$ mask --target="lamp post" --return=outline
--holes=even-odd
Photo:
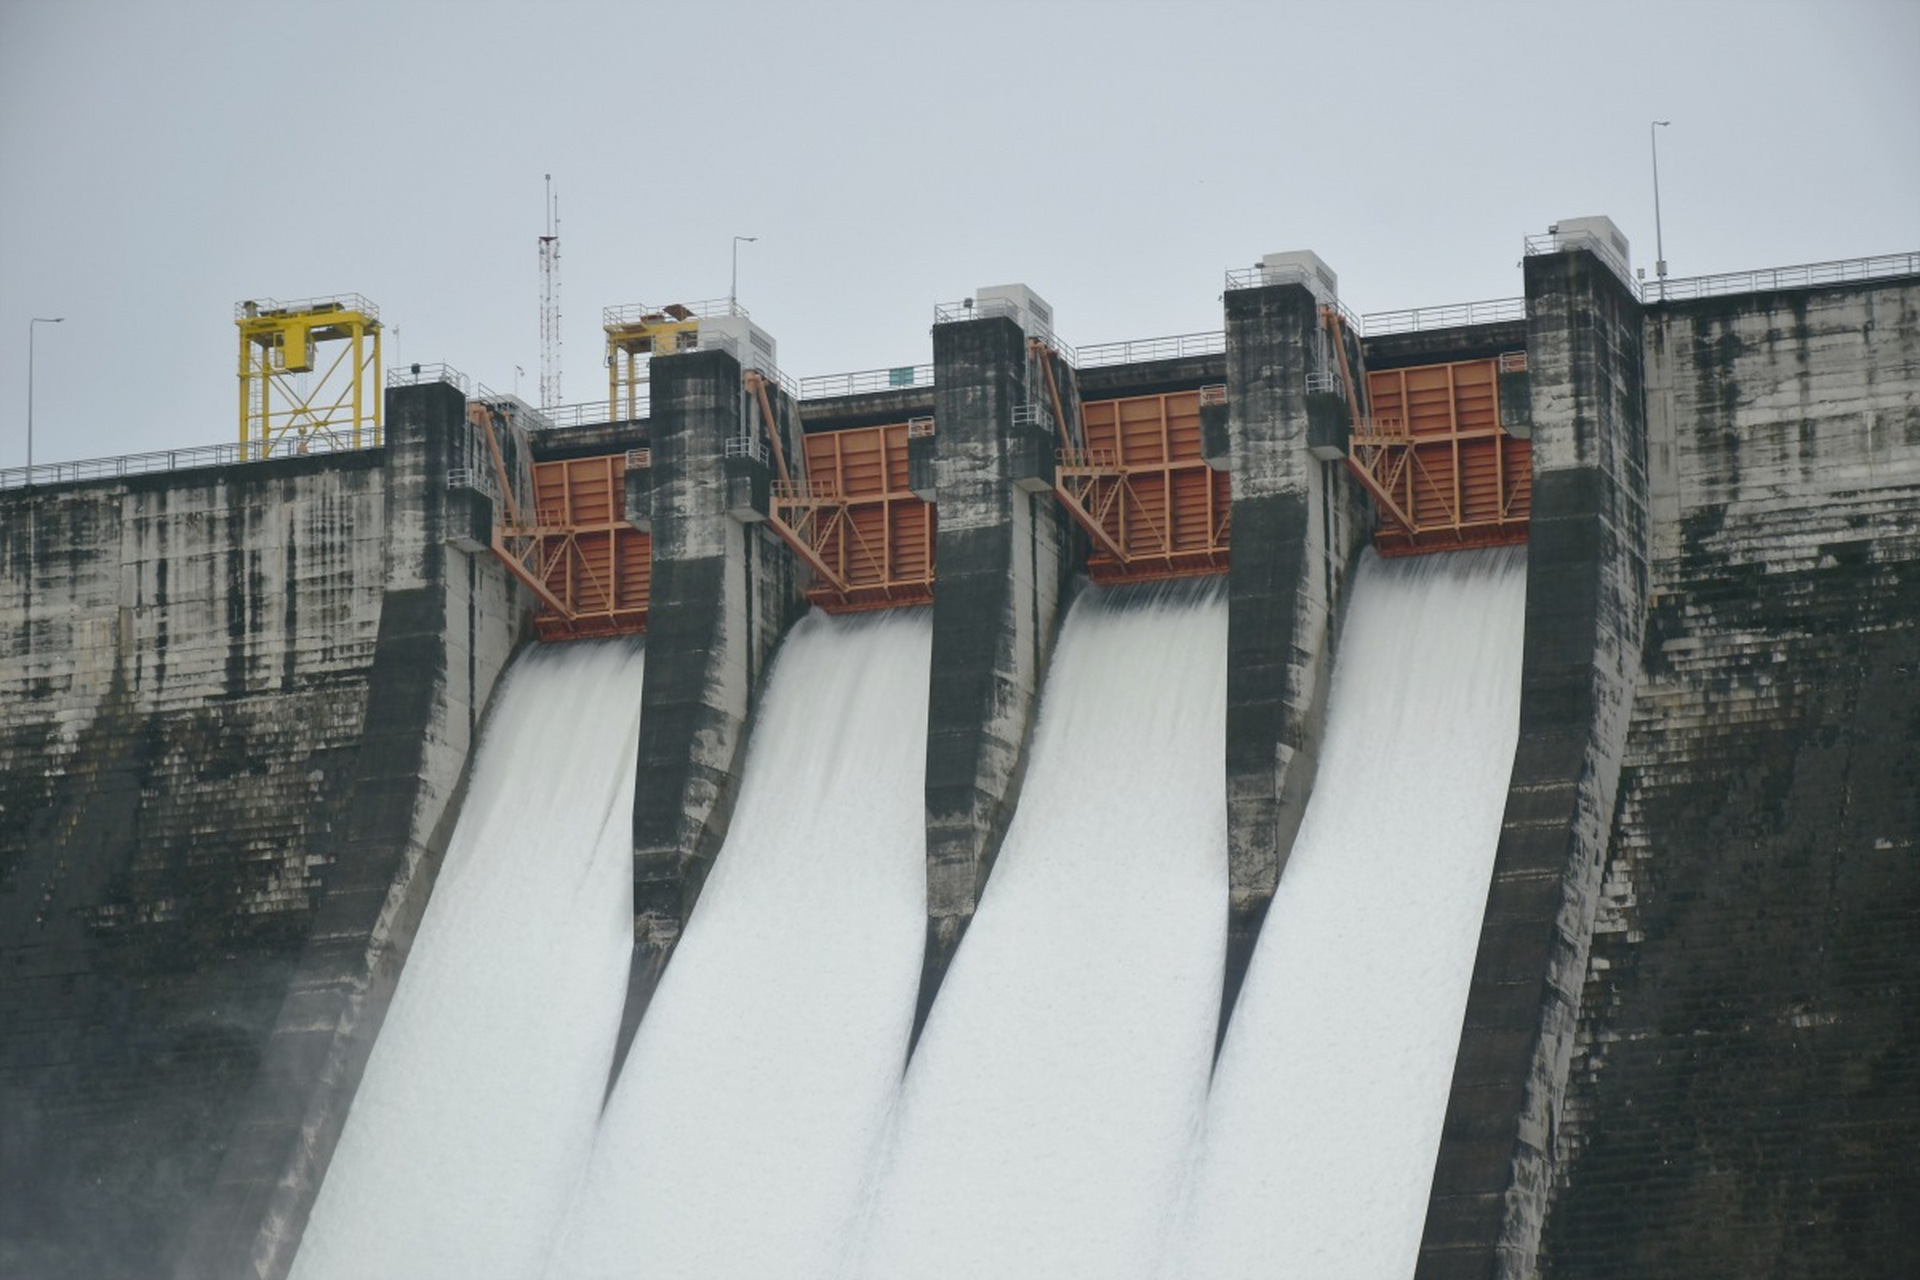
[[[738,245],[742,242],[756,242],[758,237],[734,235],[732,239],[732,269],[730,277],[729,306],[729,315],[737,314],[737,275]]]
[[[1661,222],[1658,173],[1657,128],[1669,126],[1672,121],[1664,120],[1651,121],[1649,130],[1653,175],[1653,185],[1656,219],[1656,274],[1661,302],[1665,300],[1665,279],[1667,275],[1667,264],[1665,260]]]
[[[64,317],[45,318],[35,317],[30,320],[29,341],[28,411],[27,420],[27,481],[31,484],[31,470],[33,463],[34,372],[34,342],[38,324],[56,324],[64,321]]]

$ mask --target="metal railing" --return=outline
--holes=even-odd
[[[1344,387],[1339,374],[1331,371],[1309,371],[1305,376],[1305,390],[1310,394],[1327,394],[1340,395],[1344,393]]]
[[[1052,416],[1043,403],[1032,402],[1014,406],[1011,412],[1011,422],[1017,426],[1030,426],[1052,430]]]
[[[1139,363],[1149,361],[1218,354],[1225,352],[1225,331],[1221,330],[1158,337],[1084,346],[1077,349],[1077,366],[1082,368]]]
[[[1018,305],[1012,298],[989,298],[981,301],[970,297],[959,301],[935,304],[935,324],[960,322],[999,316],[1018,320],[1020,309]]]
[[[553,428],[566,428],[643,421],[650,415],[650,394],[644,391],[635,398],[634,416],[630,418],[609,413],[608,402],[604,399],[545,408],[536,411]]]
[[[377,449],[377,445],[363,444],[356,450],[347,436],[337,440],[323,433],[314,433],[297,443],[282,439],[268,458],[257,456],[261,447],[256,441],[244,449],[236,442],[189,447],[83,460],[48,463],[0,469],[0,490],[121,478],[131,476],[245,463],[283,460],[304,455],[361,452]]]
[[[293,315],[339,309],[357,311],[374,320],[378,320],[379,312],[377,306],[363,296],[356,293],[341,293],[291,301],[268,298],[247,299],[236,303],[234,307],[235,320],[270,316]]]
[[[1526,319],[1526,303],[1524,297],[1498,299],[1380,312],[1366,313],[1362,318],[1362,331],[1369,337],[1392,333],[1415,332]]]
[[[390,368],[386,372],[385,385],[390,388],[439,383],[446,383],[455,387],[464,394],[470,394],[470,380],[461,372],[443,363],[416,363]]]
[[[770,461],[770,449],[764,437],[758,435],[729,437],[724,443],[724,456],[728,458],[748,458],[767,465]]]
[[[934,381],[934,366],[930,363],[910,366],[899,366],[801,378],[798,382],[800,398],[809,400],[903,389],[931,387]]]
[[[603,308],[603,325],[629,325],[643,322],[672,323],[693,319],[716,318],[732,315],[749,318],[749,313],[735,301],[727,298],[718,298],[685,303],[678,302],[661,305],[638,303]]]
[[[1657,282],[1644,282],[1640,288],[1648,301],[1659,301],[1662,291],[1666,300],[1684,300],[1733,294],[1856,282],[1863,280],[1920,274],[1920,252],[1871,257],[1666,280],[1663,291]]]
[[[1017,301],[1010,298],[997,297],[985,299],[968,298],[955,302],[937,303],[935,307],[935,325],[1002,316],[1020,322],[1023,311]],[[1028,322],[1023,328],[1030,338],[1037,339],[1053,350],[1070,366],[1078,367],[1078,356],[1075,348],[1061,339],[1055,331],[1031,312],[1026,311]]]
[[[1585,249],[1597,256],[1638,299],[1642,291],[1626,263],[1606,240],[1592,232],[1580,231],[1566,232],[1551,231],[1544,234],[1525,236],[1524,249],[1526,257],[1563,252],[1575,249]]]
[[[1298,284],[1306,287],[1325,305],[1331,306],[1341,317],[1348,329],[1359,336],[1365,332],[1359,316],[1335,296],[1329,302],[1319,286],[1324,283],[1318,275],[1302,264],[1289,264],[1270,267],[1263,263],[1251,267],[1229,269],[1225,274],[1225,289],[1231,291],[1287,284]]]

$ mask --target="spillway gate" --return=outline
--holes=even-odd
[[[1354,415],[1348,464],[1373,497],[1380,516],[1374,540],[1379,553],[1389,556],[1520,543],[1527,540],[1531,501],[1531,442],[1503,429],[1499,400],[1499,373],[1524,371],[1524,351],[1498,357],[1369,372],[1365,375],[1370,416]]]
[[[641,633],[646,630],[652,570],[651,536],[628,522],[625,513],[626,471],[650,465],[648,449],[531,463],[529,487],[517,490],[510,480],[489,409],[477,403],[469,408],[470,421],[484,430],[500,496],[490,549],[539,601],[534,620],[537,635],[544,642]]]
[[[1201,406],[1210,400],[1224,401],[1224,385],[1189,390],[1083,402],[1080,407],[1083,439],[1058,451],[1054,486],[1058,500],[1091,539],[1087,571],[1094,582],[1113,582],[1225,572],[1228,560],[1231,517],[1230,473],[1212,468],[1202,453]]]

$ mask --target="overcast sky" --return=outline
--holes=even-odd
[[[153,3],[148,0],[0,0],[0,466],[24,462],[29,318],[67,316],[36,334],[35,461],[69,460],[232,439],[237,429],[235,301],[359,291],[381,307],[389,361],[445,361],[492,386],[536,399],[542,174],[553,173],[561,211],[565,401],[604,397],[602,307],[726,296],[733,235],[760,237],[740,249],[740,301],[779,342],[782,367],[799,377],[929,360],[932,307],[984,285],[1023,280],[1054,304],[1060,334],[1076,345],[1219,328],[1222,271],[1278,249],[1314,248],[1339,272],[1343,300],[1359,312],[1518,295],[1522,238],[1564,215],[1610,214],[1650,266],[1655,236],[1647,122],[1659,117],[1663,228],[1672,274],[1687,275],[1920,250],[1920,0],[1609,3],[910,3]]]

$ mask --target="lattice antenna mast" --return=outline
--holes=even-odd
[[[543,409],[561,404],[561,351],[559,263],[560,253],[558,229],[557,199],[552,190],[551,174],[546,174],[546,233],[539,238],[541,287],[540,403]]]

